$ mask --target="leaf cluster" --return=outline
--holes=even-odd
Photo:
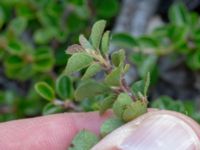
[[[68,61],[64,74],[70,75],[83,69],[85,69],[83,76],[78,86],[75,91],[75,99],[79,101],[83,100],[86,98],[94,97],[99,95],[103,95],[105,97],[100,104],[100,113],[103,114],[107,109],[112,108],[116,115],[120,118],[125,121],[129,121],[142,114],[146,112],[147,104],[147,91],[149,84],[150,77],[148,73],[147,77],[142,81],[144,86],[137,90],[133,89],[133,91],[128,87],[124,78],[125,73],[129,70],[129,65],[125,63],[125,51],[121,49],[121,50],[112,53],[110,58],[108,53],[109,49],[109,31],[104,32],[105,27],[106,23],[104,20],[100,20],[93,25],[89,39],[87,39],[84,35],[80,35],[79,40],[80,45],[76,44],[71,46],[66,50],[66,53],[72,54]],[[96,75],[100,71],[104,71],[104,76],[100,82],[93,80],[92,77]],[[144,91],[139,91],[142,89]]]
[[[109,133],[126,122],[130,121],[147,112],[147,92],[150,82],[150,75],[149,73],[145,76],[143,80],[137,82],[132,89],[128,86],[124,78],[124,76],[129,69],[129,64],[126,64],[126,58],[125,51],[121,49],[109,55],[110,32],[106,31],[104,32],[106,24],[106,20],[98,20],[93,26],[89,38],[87,38],[83,35],[79,35],[79,44],[75,44],[67,48],[66,53],[71,55],[68,60],[66,67],[62,74],[65,76],[69,76],[74,77],[79,71],[80,75],[80,80],[76,88],[75,88],[73,97],[75,102],[80,102],[86,99],[90,99],[91,100],[96,97],[101,97],[101,99],[98,107],[101,115],[107,110],[111,108],[115,114],[115,118],[112,118],[108,120],[102,125],[101,132],[102,137]],[[76,149],[81,145],[85,143],[91,143],[96,141],[90,141],[91,133],[85,133],[85,131],[81,131],[81,132],[77,134],[72,143],[73,145],[72,149]],[[52,89],[43,83],[36,84],[36,89],[39,94],[48,100],[55,99]],[[95,76],[97,76],[99,72],[102,74],[102,79],[94,80]],[[84,137],[87,136],[88,138]]]
[[[71,100],[73,91],[73,87],[71,79],[67,76],[65,75],[61,75],[61,76],[57,78],[55,87],[54,88],[46,82],[42,81],[35,84],[35,89],[38,94],[49,102],[49,103],[46,104],[43,109],[43,115],[44,115],[61,112],[66,108],[70,109],[72,107],[71,104]],[[57,95],[60,99],[56,98]]]

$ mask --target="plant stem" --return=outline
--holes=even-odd
[[[61,101],[63,100],[55,99],[53,102],[54,105],[63,107],[65,109],[71,109],[75,111],[82,111],[82,109],[76,105],[73,101],[69,100]]]
[[[130,88],[126,82],[124,76],[124,74],[123,74],[120,79],[120,84],[119,88],[113,88],[114,92],[119,94],[119,93],[123,92],[128,93],[128,95],[133,99],[131,100],[136,101],[136,99],[134,95],[132,93]],[[105,71],[108,75],[109,74],[111,73],[113,67],[112,66],[110,61],[106,55],[106,58],[101,57],[105,60],[102,62],[106,62],[104,63],[105,65],[104,64]]]
[[[136,101],[136,98],[132,93],[130,88],[126,82],[124,77],[122,77],[120,82],[121,84],[121,86],[120,86],[123,91],[127,93],[128,93],[128,95],[133,99],[131,100]]]

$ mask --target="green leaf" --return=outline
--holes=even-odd
[[[140,98],[141,94],[146,97],[147,95],[148,90],[150,83],[150,73],[148,72],[146,76],[145,75],[144,79],[141,80],[134,83],[131,88],[132,88],[132,90],[135,96],[137,96],[137,98]]]
[[[75,5],[80,6],[84,5],[84,0],[69,0],[69,2]]]
[[[195,113],[196,113],[196,105],[194,101],[184,101],[183,104],[185,108],[186,114],[190,116]]]
[[[174,5],[172,5],[172,6],[169,10],[169,16],[170,22],[175,24],[178,25],[185,25],[187,22],[187,16],[189,12],[187,10],[183,3],[178,3]]]
[[[125,58],[125,51],[122,49],[119,50],[119,51],[112,53],[111,58],[111,60],[114,66],[115,65],[117,67],[124,64]]]
[[[55,99],[55,95],[54,91],[50,85],[49,85],[45,82],[39,82],[35,84],[35,89],[38,94],[45,99],[49,101],[51,101]]]
[[[125,33],[119,33],[112,35],[112,37],[111,42],[116,45],[119,46],[127,48],[131,48],[131,49],[136,46],[138,45],[136,40],[130,35]]]
[[[81,100],[85,98],[88,98],[93,97],[99,95],[108,93],[110,91],[109,87],[108,87],[102,83],[99,83],[93,80],[85,80],[85,82],[84,80],[76,90],[75,93],[75,97],[77,100]]]
[[[9,68],[18,68],[18,69],[23,67],[24,63],[24,61],[21,57],[14,55],[12,55],[8,57],[7,58],[4,62],[5,67],[6,69]]]
[[[143,89],[144,93],[144,96],[147,96],[148,89],[150,84],[150,73],[148,72],[144,80],[144,91]]]
[[[52,68],[54,64],[54,57],[52,53],[52,50],[47,47],[40,47],[38,48],[37,48],[33,56],[34,63],[33,64],[33,69],[39,72],[43,72],[50,71]]]
[[[50,31],[53,29],[45,28],[39,28],[39,29],[35,31],[33,36],[34,40],[37,44],[46,44],[52,39],[54,35],[53,31]]]
[[[143,114],[147,112],[147,105],[141,101],[137,101],[127,106],[127,107],[124,111],[123,116],[123,120],[127,122],[132,120]]]
[[[128,105],[129,105],[133,102],[130,96],[126,93],[121,93],[117,98],[117,99],[114,103],[112,108],[113,108],[114,113],[120,118],[122,118],[124,111]]]
[[[200,51],[195,51],[197,52],[194,52],[188,55],[186,59],[186,64],[193,70],[199,70],[200,68]]]
[[[90,65],[87,69],[82,78],[83,79],[88,79],[95,75],[97,73],[101,70],[101,65],[98,63],[94,63]]]
[[[83,130],[81,131],[75,136],[69,149],[70,150],[90,150],[99,140],[99,138],[93,133],[87,130]]]
[[[119,3],[120,5],[119,1],[113,0],[93,0],[93,5],[94,3],[95,9],[94,7],[97,16],[99,17],[97,18],[110,18],[116,16],[120,7],[118,6],[120,6]]]
[[[47,58],[39,59],[37,59],[35,63],[33,65],[34,70],[38,71],[39,72],[46,72],[51,70],[54,64],[54,59],[51,57]]]
[[[101,43],[101,50],[104,55],[106,55],[108,52],[109,48],[110,36],[109,37],[110,32],[108,31],[106,31],[103,35]]]
[[[71,56],[68,60],[67,67],[66,65],[66,70],[65,70],[67,74],[71,74],[71,73],[79,71],[84,68],[85,68],[91,64],[93,60],[92,57],[91,57],[87,54],[83,52],[81,53],[76,53]]]
[[[134,82],[131,88],[135,96],[139,96],[138,95],[139,92],[143,92],[144,90],[144,81],[143,80],[139,80],[141,81]]]
[[[170,97],[166,96],[162,96],[158,98],[151,103],[151,107],[155,108],[164,109],[171,110],[183,113],[186,113],[186,109],[182,101],[178,100],[175,100]]]
[[[19,35],[23,33],[27,25],[27,21],[26,18],[21,17],[17,17],[15,18],[10,22],[9,29],[13,31],[16,35]]]
[[[26,62],[19,63],[17,62],[18,63],[13,65],[9,64],[5,71],[6,75],[10,78],[15,79],[22,81],[24,81],[31,78],[32,77],[34,73],[32,69],[30,68],[33,67],[29,64],[24,63]]]
[[[8,46],[8,50],[13,54],[22,54],[23,50],[22,46],[22,42],[21,44],[20,42],[15,40],[11,40],[10,42],[9,40]]]
[[[105,83],[106,83],[111,86],[119,86],[120,84],[121,71],[121,67],[117,67],[119,68],[115,68],[114,71],[113,69],[111,73],[107,75],[105,79]]]
[[[56,91],[61,98],[65,100],[66,99],[71,97],[73,89],[72,87],[72,83],[69,77],[65,75],[61,75],[56,81]]]
[[[45,105],[43,109],[42,114],[45,115],[53,114],[62,112],[63,108],[62,110],[62,107],[58,106],[53,105],[55,104],[49,103]]]
[[[21,4],[17,5],[16,13],[18,17],[19,16],[23,17],[27,19],[33,19],[35,17],[36,13],[35,13],[33,8],[30,7],[32,6],[27,3],[26,4],[24,3],[25,4],[19,3]]]
[[[112,95],[114,94],[110,95],[103,99],[101,103],[100,104],[100,110],[99,110],[101,115],[108,109],[112,107],[113,104],[116,99],[116,95]]]
[[[2,7],[0,5],[0,30],[5,22],[5,13]]]
[[[67,54],[72,54],[82,52],[84,51],[84,48],[81,46],[77,44],[76,44],[69,46],[66,51]]]
[[[124,123],[121,119],[117,118],[110,118],[106,120],[102,125],[100,129],[100,133],[102,137],[103,137],[110,133],[114,130],[123,125]]]
[[[94,49],[92,45],[90,43],[85,37],[84,35],[80,35],[79,37],[79,41],[82,47],[85,49],[93,50]]]
[[[102,36],[104,30],[106,25],[106,21],[104,20],[100,20],[98,21],[93,25],[90,37],[91,42],[94,48],[97,50],[99,49],[99,47]]]
[[[87,17],[87,12],[88,14],[87,10],[82,7],[75,7],[79,9],[76,9],[69,14],[65,23],[66,23],[67,27],[71,34],[72,33],[78,33],[84,29],[86,28],[87,20],[84,18]],[[85,10],[80,10],[83,9]],[[63,13],[62,11],[61,13]]]
[[[150,55],[145,59],[144,60],[141,65],[140,65],[138,69],[139,74],[143,79],[149,71],[150,72],[152,73],[152,72],[156,67],[157,60],[157,56],[151,55]]]
[[[129,71],[130,67],[130,64],[126,64],[124,67],[123,72],[123,74],[125,74]]]
[[[159,45],[158,41],[154,38],[149,36],[142,36],[138,38],[137,41],[140,48],[144,49],[144,53],[145,52],[145,48],[148,48],[146,49],[150,48],[154,48],[154,49],[158,47]]]
[[[188,36],[189,33],[187,32],[190,32],[188,27],[186,25],[182,26],[171,25],[168,30],[168,35],[171,41],[173,41],[174,47],[174,49],[179,49],[180,47],[180,46],[184,45],[186,40],[187,40]],[[184,51],[182,50],[177,50],[180,51]]]
[[[47,58],[53,55],[52,54],[51,51],[53,50],[48,47],[38,47],[35,51],[34,55],[34,59],[37,60],[39,60]]]

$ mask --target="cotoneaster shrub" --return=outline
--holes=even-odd
[[[67,65],[65,69],[57,80],[55,88],[44,82],[40,82],[35,85],[36,91],[45,99],[49,101],[49,102],[44,109],[44,114],[60,111],[62,109],[69,109],[75,110],[82,106],[80,101],[93,101],[93,99],[97,99],[96,106],[101,115],[108,109],[112,109],[115,115],[115,117],[108,120],[102,125],[101,132],[102,137],[109,133],[113,130],[126,122],[130,121],[147,112],[147,106],[148,102],[147,97],[147,92],[150,82],[150,76],[148,72],[144,79],[135,83],[132,89],[126,83],[124,76],[129,69],[130,66],[124,61],[126,60],[125,51],[121,49],[113,53],[109,57],[108,50],[109,52],[110,34],[109,30],[104,32],[106,24],[105,20],[100,20],[93,25],[89,39],[82,35],[79,36],[79,44],[75,44],[68,47],[66,53],[72,55],[68,60]],[[80,149],[88,150],[98,141],[98,137],[88,131],[82,130],[74,139],[70,149],[76,150]],[[102,77],[95,79],[99,72]]]

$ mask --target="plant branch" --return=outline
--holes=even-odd
[[[63,107],[65,109],[71,109],[75,111],[82,111],[81,107],[78,107],[72,100],[68,100],[68,99],[64,101],[57,99],[56,98],[53,102],[54,105]]]
[[[103,67],[105,72],[107,73],[105,74],[110,74],[112,70],[113,66],[111,64],[110,59],[109,61],[108,56],[102,57],[102,55],[98,53],[97,54],[95,50],[94,52],[92,51],[93,52],[92,55],[93,57],[101,63]],[[113,91],[118,94],[122,92],[128,93],[128,94],[133,100],[134,101],[136,100],[135,96],[132,93],[129,86],[128,85],[125,80],[124,75],[125,74],[123,74],[120,79],[120,86],[116,88],[117,87],[112,88]]]

